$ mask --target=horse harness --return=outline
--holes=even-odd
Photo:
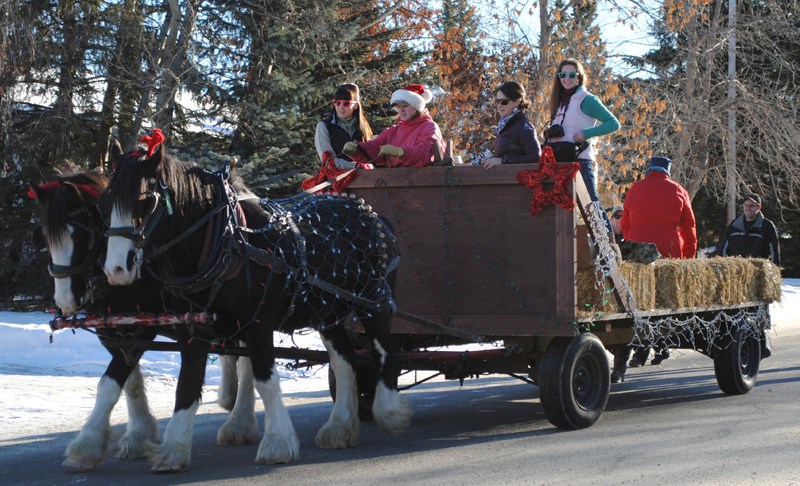
[[[229,182],[230,173],[227,165],[215,172],[202,171],[201,176],[203,183],[213,185],[214,202],[213,208],[172,240],[150,250],[149,255],[143,256],[143,247],[166,212],[169,216],[173,212],[171,199],[164,182],[159,179],[149,179],[146,193],[156,201],[151,211],[142,218],[142,225],[107,229],[106,235],[128,238],[134,242],[135,252],[134,263],[137,267],[137,279],[142,265],[155,278],[163,283],[168,292],[204,309],[212,305],[221,289],[229,270],[239,258],[270,269],[274,273],[285,274],[288,281],[296,284],[287,309],[281,321],[279,328],[290,318],[294,311],[296,302],[304,284],[315,287],[360,307],[377,311],[387,306],[394,310],[392,299],[382,303],[363,297],[310,274],[306,254],[306,240],[291,213],[278,202],[266,199],[259,199],[260,206],[271,213],[269,222],[263,228],[250,228],[242,221],[243,213],[240,208],[240,202],[250,198],[241,198]],[[158,258],[203,227],[212,232],[210,244],[206,244],[208,257],[196,273],[182,277],[175,277],[159,274],[152,263]],[[288,229],[293,237],[299,263],[297,267],[291,266],[275,252],[263,249],[249,242],[248,234],[262,234],[276,227]],[[195,302],[188,296],[209,289],[208,298],[204,306]],[[386,267],[384,275],[391,273],[400,261],[396,256]],[[252,285],[249,275],[249,266],[245,265],[248,288]]]

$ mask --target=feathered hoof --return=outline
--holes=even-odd
[[[360,423],[357,419],[348,423],[341,421],[327,422],[319,431],[315,439],[315,444],[318,448],[327,449],[334,449],[352,447],[357,445],[360,427]]]
[[[119,442],[115,458],[122,459],[137,459],[146,457],[148,443],[154,443],[158,441],[159,432],[157,423],[155,418],[151,416],[146,424],[145,429],[136,431],[128,429]]]
[[[86,432],[84,429],[68,446],[65,452],[65,459],[62,464],[66,467],[82,471],[94,470],[104,457],[110,433],[110,428],[102,430]]]
[[[259,464],[271,464],[288,463],[299,459],[299,440],[295,434],[282,437],[274,435],[265,435],[259,446],[255,462]]]
[[[245,423],[238,421],[229,420],[224,423],[218,431],[217,436],[217,446],[236,446],[240,445],[253,444],[257,443],[260,436],[255,416],[251,416]]]
[[[376,398],[373,404],[373,413],[374,419],[379,428],[389,435],[397,435],[406,429],[410,424],[413,412],[407,397],[402,395],[396,390],[390,390],[380,383],[376,389]]]
[[[151,465],[151,471],[162,473],[181,472],[189,467],[191,460],[191,446],[187,444],[180,444],[176,443],[168,444],[156,444],[148,442],[146,445],[146,454]]]
[[[89,457],[73,455],[66,455],[66,457],[62,464],[64,466],[79,471],[91,471],[96,469],[102,458],[100,457]]]

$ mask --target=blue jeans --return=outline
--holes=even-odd
[[[580,172],[585,184],[591,200],[595,203],[599,211],[603,217],[607,228],[610,233],[613,234],[613,228],[609,217],[599,204],[599,198],[597,194],[597,178],[593,160],[588,159],[578,159],[580,166]]]

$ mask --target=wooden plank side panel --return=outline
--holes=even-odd
[[[398,240],[401,257],[395,288],[395,298],[402,311],[481,335],[572,335],[575,310],[574,268],[575,264],[574,215],[560,208],[549,207],[535,217],[530,215],[531,190],[515,181],[515,173],[533,165],[499,167],[489,170],[478,167],[407,169],[387,169],[362,172],[348,190],[365,199],[393,228]],[[396,319],[392,330],[397,333],[425,333],[423,326]]]

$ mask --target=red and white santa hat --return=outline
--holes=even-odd
[[[405,102],[416,109],[418,111],[423,111],[427,103],[432,100],[432,93],[421,84],[411,84],[403,88],[395,91],[392,95],[390,103],[394,104],[398,102]]]

